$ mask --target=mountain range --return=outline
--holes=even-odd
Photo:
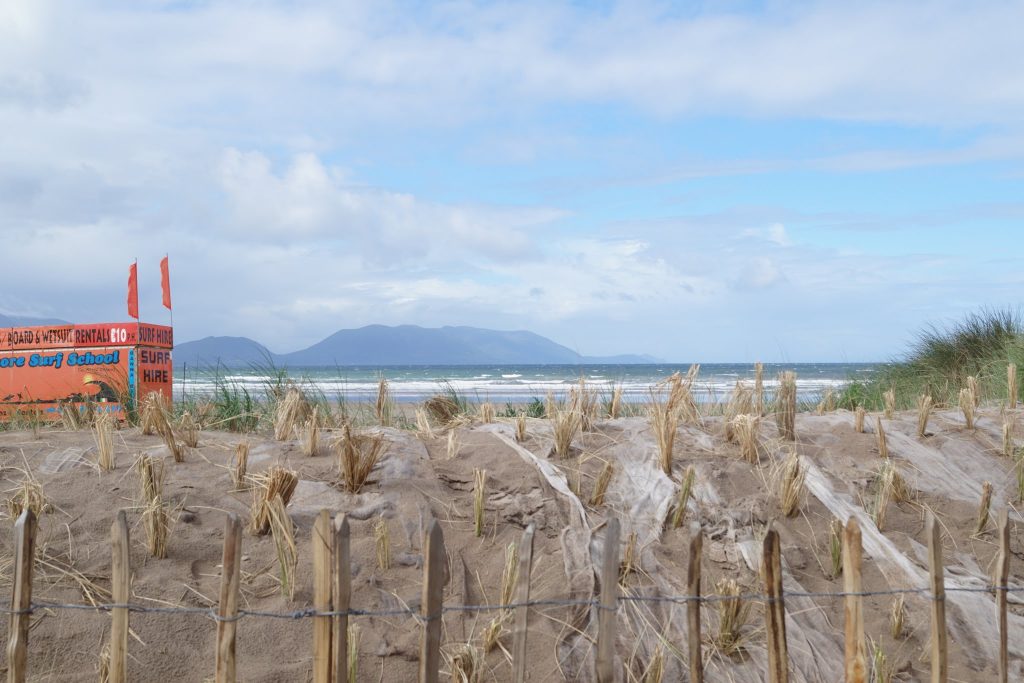
[[[485,365],[502,364],[519,365],[634,364],[660,363],[660,359],[644,355],[584,356],[543,336],[527,331],[502,331],[463,326],[428,328],[412,325],[389,326],[371,325],[355,329],[342,329],[306,349],[284,354],[274,353],[258,342],[245,337],[213,336],[176,345],[174,352],[174,365],[246,367],[264,365],[306,367],[404,365]],[[67,321],[0,314],[0,327],[66,324]]]
[[[243,337],[211,337],[175,345],[174,365],[222,365],[233,367],[270,364],[297,367],[403,365],[576,364],[624,364],[657,363],[659,359],[644,355],[584,356],[549,339],[528,331],[501,331],[462,326],[427,328],[411,325],[391,326],[372,325],[361,328],[341,330],[305,349],[285,354],[275,354],[256,341]]]

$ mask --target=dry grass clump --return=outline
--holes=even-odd
[[[555,400],[553,392],[549,390],[545,395],[544,406],[544,418],[553,419],[559,407],[559,403]]]
[[[761,419],[755,415],[739,414],[732,421],[732,431],[740,446],[741,455],[748,463],[755,464],[759,461],[758,444],[758,433]]]
[[[140,505],[143,509],[142,520],[147,539],[147,545],[150,555],[155,558],[161,559],[167,557],[167,543],[171,528],[171,518],[168,505],[163,501],[164,461],[142,454],[137,458],[134,467],[139,476]]]
[[[727,442],[734,442],[736,438],[733,422],[738,415],[750,415],[754,410],[752,390],[741,382],[737,381],[729,400],[725,408],[723,419],[724,429],[724,435]]]
[[[680,527],[685,519],[688,501],[692,494],[692,489],[695,478],[695,469],[693,465],[688,466],[682,479],[671,517],[671,521],[670,525],[672,529],[676,529]]]
[[[685,424],[700,424],[700,414],[692,393],[693,386],[699,373],[700,364],[693,364],[689,368],[685,377],[676,372],[658,385],[659,391],[662,386],[667,386],[669,390],[668,396],[665,402],[667,411],[675,415],[676,421]]]
[[[167,557],[167,544],[171,527],[171,520],[167,505],[160,496],[149,502],[143,510],[142,520],[147,538],[147,545],[150,555],[155,558],[160,559]]]
[[[856,433],[864,433],[864,425],[866,414],[865,410],[862,406],[858,406],[855,408],[854,429]]]
[[[287,503],[279,491],[273,495],[266,507],[270,530],[273,538],[278,559],[279,571],[279,579],[283,596],[290,600],[294,599],[295,587],[295,576],[298,563],[298,552],[294,535],[294,525],[286,510]]]
[[[1018,400],[1017,364],[1011,362],[1007,367],[1007,407],[1012,410],[1016,409]]]
[[[13,490],[13,495],[7,499],[7,511],[10,518],[15,521],[25,509],[30,509],[37,518],[42,514],[49,511],[52,507],[45,496],[41,483],[33,477],[30,471],[26,468],[23,472],[26,478]]]
[[[982,495],[980,500],[975,531],[975,535],[979,535],[983,533],[989,524],[991,503],[993,491],[993,487],[991,483],[987,481],[983,483],[982,491]]]
[[[872,654],[871,663],[871,675],[870,680],[874,683],[892,683],[895,674],[884,653],[880,646],[872,640],[871,645]]]
[[[319,410],[317,406],[313,406],[309,416],[304,425],[302,443],[302,449],[304,454],[308,457],[314,457],[318,454],[320,446],[320,421]]]
[[[378,385],[378,392],[374,408],[377,421],[380,426],[386,427],[391,425],[394,409],[394,404],[390,392],[388,381],[381,375]]]
[[[259,535],[266,535],[271,529],[271,512],[270,505],[278,496],[286,507],[298,483],[298,477],[297,473],[280,466],[275,466],[263,473],[251,475],[250,479],[253,484],[253,496],[251,510],[251,522],[250,527],[253,533]]]
[[[658,447],[660,467],[666,475],[671,475],[672,469],[672,457],[675,438],[680,419],[680,413],[672,407],[671,400],[664,403],[654,401],[651,406],[651,425],[655,435]]]
[[[969,386],[962,389],[959,394],[959,407],[964,416],[967,430],[973,430],[974,426],[976,406],[975,395],[972,388]]]
[[[897,503],[910,502],[913,497],[913,491],[900,472],[895,462],[890,461],[883,464],[880,470],[880,479],[884,487],[890,490],[891,493],[890,498]]]
[[[884,459],[888,459],[889,455],[886,436],[881,416],[878,416],[876,422],[876,432],[880,457]]]
[[[435,438],[435,433],[426,412],[424,408],[417,408],[415,411],[415,421],[417,434],[422,439],[427,438],[431,439]]]
[[[143,435],[151,435],[159,433],[160,422],[166,420],[168,409],[162,394],[155,392],[151,392],[141,401],[141,407],[140,424]],[[75,411],[75,421],[81,420],[76,410]]]
[[[368,480],[372,472],[385,452],[386,444],[381,434],[374,435],[353,433],[349,424],[345,423],[342,436],[336,445],[338,450],[339,470],[344,482],[345,488],[351,493],[355,494],[359,493]]]
[[[776,404],[775,408],[777,425],[782,438],[789,441],[795,441],[796,437],[795,432],[796,403],[797,397],[796,372],[786,371],[779,374],[779,386],[776,396]]]
[[[559,458],[566,458],[571,454],[571,442],[581,428],[581,418],[580,413],[574,410],[564,410],[556,408],[552,420],[553,437],[554,441],[553,450],[555,456]]]
[[[827,387],[824,392],[822,399],[818,404],[815,412],[820,416],[834,411],[836,407],[834,390],[830,387]]]
[[[526,416],[521,414],[516,417],[515,426],[515,440],[520,443],[526,440],[527,433],[526,428]]]
[[[109,471],[116,468],[113,441],[113,432],[112,417],[108,414],[104,413],[99,416],[96,421],[93,428],[93,433],[97,448],[98,455],[97,460],[97,465],[101,471]]]
[[[160,437],[172,455],[175,462],[184,462],[184,446],[177,441],[171,422],[170,414],[162,394],[151,392],[144,401],[142,415],[142,424],[143,434],[149,434],[155,431]]]
[[[461,415],[461,409],[458,403],[450,397],[442,395],[436,395],[426,400],[423,405],[425,411],[433,418],[435,423],[443,426],[449,424]]]
[[[723,598],[715,603],[718,616],[718,627],[712,638],[713,644],[723,656],[732,657],[740,653],[747,636],[746,629],[750,616],[750,605],[741,599],[741,589],[735,579],[720,579],[716,584],[717,595]]]
[[[79,431],[83,425],[83,421],[78,408],[73,403],[67,402],[61,402],[59,405],[59,412],[64,429],[68,431]]]
[[[461,446],[456,429],[451,429],[448,434],[446,446],[446,457],[450,460],[456,457]]]
[[[605,461],[604,465],[601,470],[596,480],[589,502],[590,506],[596,508],[604,505],[606,493],[611,480],[614,474],[614,466],[611,461]]]
[[[791,451],[779,468],[776,475],[778,495],[781,509],[785,517],[792,517],[798,510],[804,495],[806,471],[801,462],[796,452]]]
[[[754,366],[755,375],[754,386],[754,393],[753,397],[755,410],[755,414],[759,417],[764,416],[764,389],[763,378],[764,370],[762,362],[756,362]]]
[[[909,502],[914,494],[894,462],[887,461],[882,464],[876,477],[875,490],[875,496],[871,506],[871,515],[879,531],[883,530],[888,505],[890,501],[898,502]]]
[[[179,421],[179,430],[182,440],[187,447],[192,448],[198,447],[199,441],[200,426],[189,412],[184,412]]]
[[[894,418],[896,396],[893,387],[884,392],[883,396],[884,402],[884,414],[885,418],[890,420]]]
[[[387,521],[382,515],[375,523],[373,528],[377,563],[379,569],[384,570],[390,569],[391,563],[391,554],[389,526]]]
[[[459,644],[451,655],[445,655],[449,660],[449,665],[452,683],[483,683],[486,667],[484,655],[481,649],[468,642],[463,644]]]
[[[924,438],[926,435],[927,426],[933,405],[933,401],[931,395],[923,394],[918,397],[917,405],[918,409],[917,422],[917,434],[919,438]]]
[[[518,578],[518,568],[519,560],[518,547],[515,542],[511,542],[506,548],[501,583],[501,591],[498,604],[505,605],[512,604],[515,589]],[[484,630],[482,638],[483,650],[485,654],[490,652],[500,645],[500,639],[506,630],[505,625],[512,617],[514,613],[510,607],[500,610]]]
[[[966,377],[965,383],[967,388],[971,391],[971,395],[973,399],[974,407],[976,410],[980,405],[981,396],[977,379],[975,376],[970,375]]]
[[[612,419],[617,419],[621,414],[621,409],[623,390],[621,386],[615,386],[612,391],[611,399],[609,404],[608,417]]]
[[[163,459],[154,458],[146,454],[141,454],[134,463],[134,467],[139,477],[139,501],[140,505],[145,505],[157,498],[162,496],[165,469]]]
[[[296,427],[303,424],[310,410],[309,405],[300,389],[291,386],[287,391],[283,399],[279,402],[275,413],[274,428],[274,436],[277,441],[288,440],[296,431]]]
[[[570,389],[569,410],[575,412],[579,415],[580,427],[582,431],[592,431],[593,423],[597,418],[600,403],[597,391],[588,388],[585,378],[581,377],[577,386]]]
[[[834,519],[830,522],[829,531],[829,545],[831,564],[831,578],[837,578],[842,574],[843,564],[843,545],[844,525],[838,519]]]
[[[904,636],[905,632],[907,614],[905,604],[905,595],[899,594],[893,600],[890,611],[890,634],[894,640],[899,640]]]
[[[476,537],[482,537],[484,529],[485,516],[486,476],[486,470],[478,469],[474,469],[474,482],[473,499],[474,521],[474,533]]]
[[[495,408],[493,404],[489,402],[482,403],[479,410],[481,422],[485,424],[493,423],[495,419]]]
[[[247,465],[250,448],[248,441],[240,441],[236,447],[232,471],[232,479],[235,490],[241,490],[247,488]]]
[[[654,652],[643,674],[642,683],[661,683],[664,677],[665,666],[664,651],[660,643],[656,647]]]

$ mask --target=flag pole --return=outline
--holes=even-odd
[[[172,335],[173,333],[174,324],[173,309],[173,300],[171,305],[168,309],[170,313],[170,325],[172,329]],[[169,264],[169,253],[165,253],[165,259],[167,259]],[[170,286],[169,279],[169,273],[168,276],[168,290]],[[168,267],[168,274],[169,272],[169,265]]]

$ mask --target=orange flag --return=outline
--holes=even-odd
[[[127,300],[128,316],[139,319],[138,306],[138,292],[137,269],[137,263],[134,263],[130,266],[128,284],[128,295]]]
[[[168,309],[172,309],[169,275],[169,259],[166,255],[160,262],[162,297],[163,306]]]

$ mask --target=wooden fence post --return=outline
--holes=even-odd
[[[127,605],[130,598],[130,554],[129,532],[125,510],[119,510],[111,528],[112,563],[111,567],[112,587],[112,600],[115,605]],[[129,608],[117,606],[111,609],[112,617],[110,643],[109,683],[124,683],[126,679],[129,618]]]
[[[31,612],[32,580],[34,561],[36,526],[36,517],[30,509],[24,508],[14,526],[15,544],[14,575],[9,626],[9,641],[7,650],[9,683],[24,683],[27,673],[27,650]]]
[[[929,510],[926,520],[926,532],[928,537],[929,567],[932,597],[931,644],[931,683],[946,683],[948,675],[947,668],[947,633],[945,613],[945,601],[944,574],[942,562],[942,545],[938,526],[933,514]]]
[[[763,543],[763,555],[762,566],[767,597],[766,614],[766,628],[768,652],[769,683],[788,683],[788,655],[786,637],[785,612],[782,582],[780,542],[777,531],[769,528]]]
[[[999,513],[998,524],[999,551],[996,568],[996,598],[998,611],[999,631],[999,660],[998,667],[1000,683],[1008,683],[1008,595],[1006,590],[1008,583],[1010,555],[1009,550],[1009,529],[1008,510],[1005,506]]]
[[[618,584],[620,565],[620,521],[612,516],[606,523],[601,570],[601,590],[598,608],[598,628],[596,662],[597,683],[615,683],[615,650]]]
[[[314,576],[314,587],[313,605],[316,612],[330,612],[332,608],[331,594],[332,548],[331,518],[328,510],[324,509],[317,515],[312,532],[312,549]],[[328,616],[315,616],[313,626],[313,683],[331,683],[332,658],[331,654],[332,636],[332,618]]]
[[[347,680],[348,663],[348,639],[349,617],[347,612],[350,608],[351,592],[350,531],[346,514],[339,514],[334,521],[334,536],[333,601],[334,609],[338,614],[334,620],[334,630],[333,651],[335,681],[342,682]]]
[[[693,522],[690,527],[690,532],[688,574],[688,592],[689,601],[687,605],[689,662],[690,678],[690,683],[704,683],[701,641],[701,571],[702,549],[702,529],[699,522]]]
[[[241,548],[241,521],[235,513],[227,513],[222,560],[222,579],[219,599],[218,614],[215,683],[236,683],[236,633],[240,576]]]
[[[518,574],[514,600],[518,605],[515,611],[515,621],[512,657],[514,683],[525,683],[527,667],[527,638],[531,575],[535,526],[531,523],[524,532],[518,548],[519,558]]]
[[[442,531],[437,519],[431,519],[426,529],[426,546],[424,550],[424,577],[422,595],[421,615],[424,621],[420,653],[419,683],[439,683],[440,649],[442,633],[443,595],[447,562]]]
[[[866,683],[867,673],[863,620],[863,607],[861,571],[862,559],[862,540],[860,527],[855,517],[850,516],[844,531],[842,553],[845,600],[845,683]]]

